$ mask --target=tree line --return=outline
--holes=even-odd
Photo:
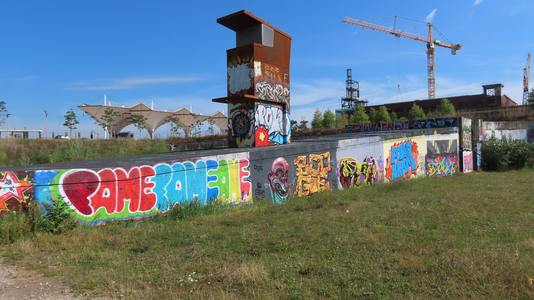
[[[381,106],[378,110],[371,108],[367,112],[364,106],[360,104],[353,110],[353,114],[349,115],[343,109],[338,117],[329,108],[324,113],[317,109],[311,122],[311,129],[317,129],[340,128],[350,124],[360,124],[403,121],[410,120],[417,120],[435,118],[455,116],[456,114],[454,106],[447,98],[443,98],[437,107],[435,112],[430,112],[426,115],[423,109],[415,103],[414,103],[407,116],[399,118],[395,112],[388,113],[386,106]],[[299,124],[292,120],[291,122],[293,131],[298,130],[304,130],[308,129],[308,121],[302,120]]]

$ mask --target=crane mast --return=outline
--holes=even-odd
[[[435,97],[435,46],[445,47],[451,49],[452,55],[456,55],[456,51],[463,47],[459,44],[456,45],[443,43],[439,40],[434,40],[433,33],[432,23],[427,23],[429,30],[428,37],[410,33],[393,28],[383,26],[347,17],[341,21],[346,24],[357,26],[363,28],[385,33],[393,35],[397,37],[401,37],[423,42],[427,43],[427,56],[428,90],[428,99],[434,99]]]
[[[531,59],[531,54],[529,53],[527,57],[526,67],[524,69],[523,89],[524,90],[523,97],[523,105],[524,105],[528,104],[529,86],[530,71]]]

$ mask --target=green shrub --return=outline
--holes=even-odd
[[[532,157],[534,157],[534,145],[529,144],[522,140],[513,141],[510,135],[508,138],[504,134],[500,140],[493,134],[486,142],[482,144],[481,152],[482,158],[482,169],[489,171],[500,171],[510,169],[522,169],[532,164]]]
[[[36,219],[36,229],[39,231],[54,233],[58,234],[72,229],[76,227],[79,223],[70,214],[71,210],[63,199],[59,200],[52,199],[51,203],[41,202],[41,213],[42,217]]]

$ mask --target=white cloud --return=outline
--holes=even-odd
[[[64,88],[67,90],[108,90],[129,89],[134,88],[140,85],[152,84],[169,83],[174,83],[189,82],[199,80],[198,78],[166,77],[140,77],[136,78],[127,78],[123,79],[105,80],[108,81],[112,81],[106,85],[80,86],[76,87]],[[77,82],[76,85],[84,85],[89,84],[88,82]]]
[[[434,18],[435,14],[437,10],[438,9],[434,9],[425,19],[426,22],[432,22]]]
[[[475,6],[483,2],[483,0],[475,0],[474,4],[472,5]]]

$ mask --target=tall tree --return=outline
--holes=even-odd
[[[207,133],[210,135],[214,135],[214,130],[215,120],[214,122],[213,118],[208,118],[207,120],[209,125],[208,126]]]
[[[308,129],[307,125],[308,121],[304,120],[301,120],[300,124],[299,128],[300,126],[300,130],[304,131]]]
[[[298,122],[294,120],[289,121],[292,123],[290,123],[291,125],[291,131],[294,132],[299,130]]]
[[[371,123],[375,123],[377,122],[376,119],[377,112],[374,108],[370,108],[369,111],[369,120]]]
[[[111,131],[113,122],[116,117],[120,117],[120,112],[116,111],[115,112],[112,108],[108,107],[105,111],[101,118],[104,123],[100,124],[104,129],[105,130],[107,130],[111,138]]]
[[[194,132],[198,130],[199,130],[202,123],[201,120],[198,119],[198,114],[192,113],[190,114],[192,115],[194,120],[189,126],[191,128],[190,135],[190,136],[194,136],[192,135],[196,133]],[[199,137],[201,132],[199,131],[198,131]]]
[[[386,107],[384,105],[380,107],[376,114],[375,121],[376,123],[385,122],[389,122],[390,120],[389,114]]]
[[[179,130],[182,129],[183,129],[179,122],[179,118],[175,117],[176,118],[171,118],[171,121],[169,122],[170,126],[170,130],[172,135],[175,135],[180,136],[180,134]]]
[[[426,119],[426,116],[422,108],[418,106],[418,105],[414,103],[408,114],[408,119],[411,120],[417,120]]]
[[[370,123],[369,117],[366,112],[364,107],[362,104],[358,104],[350,121],[351,124],[365,124]]]
[[[437,107],[437,113],[439,117],[455,116],[456,112],[455,111],[454,105],[446,98],[443,98],[440,102],[440,103]]]
[[[349,119],[347,113],[342,108],[340,115],[337,117],[336,118],[337,128],[345,128],[345,126],[349,124]]]
[[[141,114],[133,114],[132,117],[132,121],[134,125],[139,131],[141,137],[141,130],[143,129],[147,129],[146,126],[146,122],[148,118]],[[152,139],[152,135],[149,131],[149,133]]]
[[[70,135],[72,138],[72,130],[75,129],[76,129],[76,125],[80,123],[79,122],[77,119],[75,112],[74,112],[71,107],[67,112],[65,116],[64,115],[65,121],[63,125],[64,126],[70,129]]]
[[[312,120],[311,125],[313,129],[318,129],[323,127],[323,115],[319,109],[317,108],[314,114],[314,116]]]
[[[322,126],[324,128],[332,128],[336,126],[336,117],[334,112],[333,112],[329,109],[328,109],[324,112]]]
[[[528,95],[527,103],[529,107],[533,110],[534,110],[534,88],[532,88]]]
[[[5,101],[0,101],[0,126],[1,126],[5,123],[8,113],[8,111],[5,106],[6,105]]]
[[[399,119],[396,113],[394,112],[392,112],[390,116],[391,120],[391,122],[395,122],[399,121]]]

